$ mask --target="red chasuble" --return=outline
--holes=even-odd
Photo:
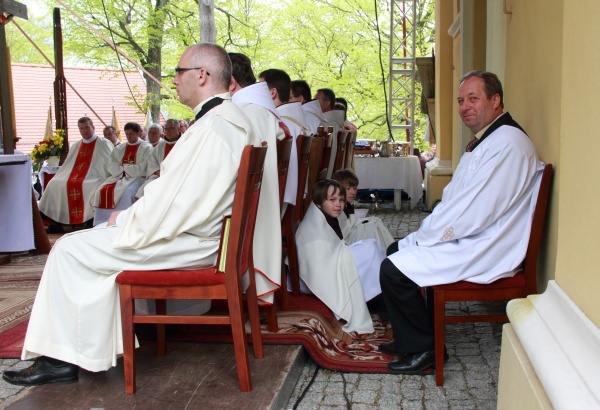
[[[166,158],[171,151],[175,144],[165,144],[164,147],[164,154],[163,161]]]
[[[67,191],[69,214],[69,224],[80,224],[84,223],[84,209],[83,186],[83,182],[89,170],[91,163],[96,142],[96,140],[90,143],[81,143],[75,163],[73,167],[66,185]]]
[[[100,191],[99,208],[108,209],[113,209],[116,205],[114,199],[114,193],[115,187],[118,181],[107,184],[101,187]],[[137,151],[141,144],[133,145],[128,144],[125,149],[125,151],[120,164],[135,164]]]

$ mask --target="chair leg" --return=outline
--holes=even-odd
[[[131,296],[131,286],[127,285],[119,285],[120,294],[121,314],[123,345],[124,352],[123,353],[124,375],[125,379],[126,394],[134,394],[136,389],[135,353],[135,341],[133,320],[134,308],[133,300]]]
[[[276,301],[274,300],[272,305],[267,307],[267,312],[268,328],[269,332],[273,333],[277,333],[278,331],[277,315],[276,310]]]
[[[443,386],[444,349],[445,345],[445,292],[442,290],[433,290],[434,320],[434,328],[435,340],[434,344],[435,348],[435,358],[436,368],[435,372],[436,376],[436,386]]]
[[[286,244],[289,264],[292,288],[292,292],[295,297],[300,296],[300,284],[299,279],[298,258],[295,239],[294,225],[293,221],[294,207],[289,207],[289,205],[284,217],[286,220],[284,220]]]
[[[280,304],[283,311],[289,311],[289,297],[287,287],[287,266],[282,258],[281,282],[280,289],[276,293],[276,297]]]
[[[254,272],[253,268],[250,268],[248,273],[250,275],[250,284],[246,292],[248,309],[250,320],[251,332],[253,344],[254,356],[258,359],[262,359],[264,355],[260,322],[260,316],[259,312],[256,287],[254,277]],[[271,323],[269,319],[269,327]],[[275,319],[275,326],[276,324],[276,317]]]
[[[166,348],[165,325],[163,324],[156,324],[157,340],[157,356],[164,356],[166,353]],[[166,315],[166,299],[156,299],[155,303],[156,315]]]
[[[248,392],[252,390],[250,371],[246,339],[246,335],[244,330],[243,315],[241,300],[241,295],[230,295],[228,298],[228,304],[231,323],[232,334],[240,387],[240,391]],[[249,309],[252,304],[250,295],[248,298]]]

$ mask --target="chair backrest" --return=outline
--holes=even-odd
[[[333,139],[331,133],[323,132],[318,134],[324,139],[323,148],[319,173],[319,176],[323,175],[322,180],[326,177],[328,171]],[[320,180],[318,176],[317,181]]]
[[[312,200],[311,195],[312,190],[316,182],[319,175],[321,161],[321,157],[323,153],[323,145],[325,141],[323,138],[317,136],[313,136],[313,138],[309,160],[309,167],[307,179],[307,195],[304,201],[304,213],[307,210],[309,205]]]
[[[226,256],[225,268],[226,276],[236,273],[243,275],[252,263],[252,246],[262,180],[264,162],[267,150],[267,146],[257,147],[248,144],[244,149],[238,173],[231,217],[229,233],[223,236],[222,248],[226,243],[227,249],[222,249]]]
[[[350,131],[347,133],[346,144],[346,155],[343,167],[342,169],[347,169],[352,168],[352,165],[357,132],[355,131]]]
[[[301,221],[304,215],[304,195],[308,173],[310,154],[313,138],[312,136],[301,136],[297,138],[298,160],[298,189],[296,199],[296,205],[294,208],[294,221]]]
[[[279,197],[280,209],[283,204],[288,172],[289,163],[292,147],[294,141],[292,137],[276,141],[277,151],[277,163],[278,173],[279,193]]]
[[[340,130],[342,131],[338,131],[337,138],[336,154],[333,168],[332,173],[333,173],[341,169],[343,169],[345,157],[346,149],[346,144],[347,138],[349,131]]]
[[[541,244],[544,223],[546,214],[553,174],[552,164],[546,164],[543,172],[538,195],[535,207],[534,213],[528,246],[525,258],[523,262],[523,270],[525,277],[527,294],[537,294],[537,262],[540,244]]]

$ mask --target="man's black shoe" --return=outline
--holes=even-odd
[[[411,354],[408,354],[396,360],[389,362],[387,367],[391,373],[395,374],[414,375],[423,374],[435,367],[435,355],[434,351],[428,351]]]
[[[3,379],[10,384],[24,386],[35,386],[48,383],[56,383],[63,384],[77,382],[79,367],[75,365],[42,356],[37,358],[33,364],[29,367],[20,371],[8,370],[3,373]]]
[[[64,233],[64,229],[62,225],[59,223],[53,222],[47,229],[47,233],[51,234],[58,233]]]
[[[400,351],[400,347],[395,341],[393,342],[384,342],[379,345],[379,351],[385,354],[391,355],[394,356],[401,356],[405,355],[405,353]]]

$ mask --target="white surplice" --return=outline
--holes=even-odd
[[[352,213],[349,218],[343,212],[338,218],[344,239],[349,245],[359,241],[367,239],[372,239],[379,243],[383,249],[388,249],[386,248],[395,241],[393,237],[383,223],[379,217],[372,217],[358,218]]]
[[[273,292],[278,289],[281,283],[281,263],[282,253],[278,174],[276,140],[285,138],[285,133],[279,125],[279,118],[266,82],[259,82],[237,91],[232,97],[233,102],[238,105],[251,121],[257,134],[261,140],[267,142],[268,148],[264,166],[263,179],[260,197],[254,237],[253,250],[257,292],[260,301],[269,304],[273,303]]]
[[[420,229],[398,242],[399,251],[388,257],[400,271],[420,286],[427,286],[451,283],[462,280],[478,283],[490,283],[500,278],[513,276],[523,259],[526,251],[539,185],[544,164],[539,161],[533,145],[527,135],[515,127],[503,125],[481,142],[474,151],[464,153],[450,182],[443,191],[442,201],[423,222]]]
[[[111,227],[102,226],[66,235],[57,241],[48,258],[35,300],[22,353],[22,360],[44,355],[69,362],[91,371],[102,371],[116,365],[118,355],[123,352],[118,285],[114,282],[116,275],[124,269],[161,269],[206,266],[214,264],[219,243],[222,217],[231,213],[235,184],[243,150],[246,144],[261,144],[248,119],[229,99],[228,93],[219,94],[225,101],[211,110],[191,126],[161,165],[161,177],[148,186],[144,196],[125,212],[123,224]],[[205,101],[193,110],[199,112]]]
[[[68,224],[70,220],[70,216],[67,192],[67,181],[68,181],[76,161],[79,150],[82,144],[87,144],[96,141],[90,166],[82,185],[84,213],[83,221],[87,221],[93,218],[94,214],[94,209],[90,203],[90,200],[97,187],[104,182],[109,175],[106,165],[109,161],[113,145],[111,142],[94,134],[94,136],[89,140],[82,139],[71,146],[66,160],[45,188],[41,199],[39,203],[39,208],[41,212],[53,220],[63,224]]]
[[[306,124],[314,136],[318,133],[318,127],[323,126],[326,132],[329,124],[322,111],[318,100],[312,100],[302,105],[305,115]]]
[[[344,331],[349,333],[354,331],[360,334],[372,333],[374,329],[370,314],[367,307],[363,289],[352,250],[337,235],[327,222],[323,213],[315,204],[311,203],[296,233],[299,269],[300,276],[310,290],[314,294],[333,311],[335,315],[343,319],[347,322],[343,327]],[[371,274],[374,281],[378,282],[378,269]]]

